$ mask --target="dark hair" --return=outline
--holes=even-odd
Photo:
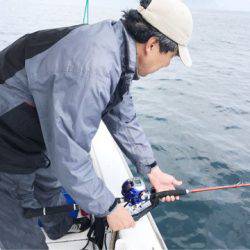
[[[125,27],[127,31],[132,37],[136,42],[142,43],[146,43],[151,37],[155,37],[157,38],[159,42],[160,52],[166,52],[170,51],[175,52],[173,51],[178,51],[178,44],[170,39],[143,19],[141,15],[138,11],[134,9],[129,9],[131,10],[125,11],[123,13],[122,20]],[[151,0],[141,0],[140,5],[146,9],[151,2]]]

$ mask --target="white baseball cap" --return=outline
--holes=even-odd
[[[157,29],[162,33],[172,40],[178,44],[179,55],[182,61],[186,66],[191,67],[192,61],[188,50],[187,45],[191,37],[193,29],[193,22],[192,15],[188,7],[180,0],[152,0],[148,7],[146,9],[139,5],[138,11],[147,22]]]

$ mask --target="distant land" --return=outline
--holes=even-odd
[[[239,11],[250,11],[250,0],[186,0],[184,1],[191,9],[196,10],[201,10],[203,9],[208,10],[212,10]]]

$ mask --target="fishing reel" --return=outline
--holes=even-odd
[[[158,205],[161,199],[162,198],[168,196],[173,196],[186,195],[189,191],[185,189],[170,190],[168,191],[157,192],[152,187],[151,191],[148,191],[145,184],[142,179],[138,177],[134,177],[125,181],[122,186],[122,190],[121,192],[124,198],[120,199],[120,202],[126,202],[125,207],[127,207],[130,213],[136,221],[137,220],[138,220],[143,216],[149,212]]]
[[[127,180],[123,183],[121,192],[123,196],[122,201],[125,202],[125,207],[127,207],[130,213],[136,221],[140,218],[150,210],[156,205],[156,202],[152,202],[152,201],[151,197],[153,192],[149,192],[146,188],[146,186],[142,179],[138,177],[134,177]]]
[[[122,186],[122,190],[121,192],[124,198],[124,201],[129,203],[130,206],[138,204],[144,201],[145,197],[145,194],[147,197],[148,192],[147,192],[145,184],[142,179],[138,177],[134,177],[125,181]]]

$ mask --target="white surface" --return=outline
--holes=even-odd
[[[83,248],[86,245],[87,241],[87,232],[83,232],[85,233],[81,233],[71,234],[67,235],[59,239],[54,241],[49,239],[45,233],[46,238],[46,242],[49,247],[50,250],[70,250],[68,249],[75,250],[79,250]],[[89,243],[88,250],[93,249],[92,247],[92,243]]]
[[[117,197],[122,197],[120,192],[122,183],[132,175],[124,158],[120,150],[105,126],[102,122],[98,131],[92,142],[91,156],[93,160],[94,166],[97,173],[104,181],[107,186],[113,193]],[[151,215],[149,214],[137,222],[135,228],[123,230],[119,232],[119,239],[116,243],[115,248],[117,250],[156,250],[167,249],[154,221]],[[86,243],[86,233],[81,233],[68,235],[56,241],[46,239],[50,249],[65,249],[80,250]],[[93,249],[91,243],[87,249]]]
[[[109,189],[113,192],[116,197],[122,197],[120,192],[122,183],[127,179],[132,176],[131,172],[128,167],[127,163],[117,145],[114,141],[112,137],[103,123],[101,123],[100,127],[97,134],[93,140],[91,155],[97,172],[101,177],[104,181]],[[123,230],[119,232],[119,236],[123,241],[122,246],[126,245],[126,249],[136,250],[157,249],[166,249],[164,242],[150,214],[148,216],[144,216],[141,220],[137,222],[135,228]]]

